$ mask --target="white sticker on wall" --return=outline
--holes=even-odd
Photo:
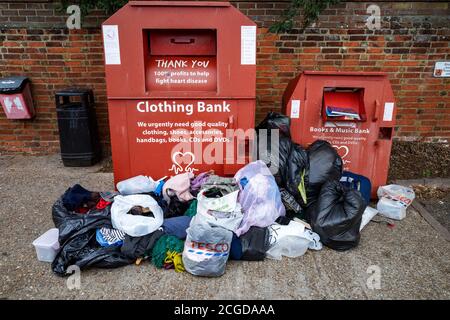
[[[118,25],[102,25],[103,33],[104,48],[105,56],[105,65],[121,65],[120,52],[119,38],[118,29]]]
[[[291,112],[290,117],[293,118],[299,118],[300,114],[300,100],[291,100]]]
[[[444,78],[445,77],[450,77],[450,61],[439,61],[441,62],[436,62],[435,65],[434,74],[433,72],[434,77]]]
[[[394,103],[392,102],[386,102],[384,108],[383,121],[392,121],[394,108]]]
[[[256,26],[241,26],[241,65],[256,65]]]

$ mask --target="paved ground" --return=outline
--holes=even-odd
[[[73,184],[79,183],[92,190],[107,190],[113,188],[111,173],[98,173],[100,166],[88,168],[65,168],[56,156],[46,157],[0,157],[0,192],[3,202],[0,209],[1,264],[0,298],[7,299],[168,299],[394,299],[450,299],[450,243],[443,240],[422,218],[417,212],[410,210],[406,219],[400,222],[392,229],[383,224],[371,223],[363,231],[360,245],[356,249],[346,252],[337,252],[327,249],[317,252],[308,251],[304,256],[294,259],[285,258],[281,261],[268,260],[261,262],[229,262],[225,276],[213,279],[194,277],[187,273],[178,274],[171,270],[159,270],[147,263],[140,266],[133,265],[113,270],[89,270],[82,273],[80,290],[68,290],[65,279],[53,274],[49,264],[37,261],[32,243],[34,239],[53,226],[50,209],[55,199]],[[369,276],[367,269],[375,264],[381,270],[381,289],[369,289],[366,284]]]

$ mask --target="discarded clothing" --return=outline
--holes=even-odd
[[[165,211],[166,210],[168,205],[167,203],[162,196],[163,195],[157,195],[156,192],[148,192],[150,193],[145,193],[150,196],[156,201],[163,211]]]
[[[54,224],[59,230],[59,238],[60,248],[52,264],[52,270],[60,276],[69,275],[65,272],[70,265],[77,265],[82,270],[90,267],[113,268],[123,266],[133,262],[121,253],[119,247],[102,247],[98,245],[95,239],[97,229],[104,227],[108,228],[112,228],[109,206],[102,210],[92,209],[89,214],[78,214],[67,210],[62,200],[63,196],[56,201],[52,208],[52,216]]]
[[[197,213],[193,219],[192,224],[201,221],[207,222],[212,225],[219,226],[234,232],[240,226],[243,216],[241,205],[237,201],[239,190],[228,192],[229,188],[217,185],[216,186],[203,189],[197,194]]]
[[[194,199],[190,204],[188,209],[186,211],[184,215],[186,216],[193,217],[196,215],[197,211],[197,203],[198,203],[197,199]]]
[[[159,238],[152,250],[152,263],[158,268],[163,268],[168,252],[172,254],[183,253],[184,242],[176,237],[174,236],[166,234]]]
[[[166,202],[170,203],[171,197],[175,195],[181,201],[188,201],[193,199],[193,197],[189,190],[190,190],[191,181],[194,177],[194,174],[190,172],[179,174],[171,178],[164,184],[163,189],[163,196]]]
[[[239,236],[247,232],[251,226],[266,227],[274,223],[279,216],[285,216],[285,208],[281,200],[281,196],[277,185],[273,176],[263,161],[259,160],[248,164],[236,173],[235,178],[238,181],[245,177],[248,179],[247,185],[241,189],[238,200],[241,205],[244,212],[242,223],[235,233]]]
[[[165,258],[163,267],[166,269],[170,269],[174,268],[176,272],[184,272],[185,270],[182,259],[182,254],[175,251],[168,251]]]
[[[96,239],[99,244],[103,247],[114,246],[121,246],[123,243],[123,238],[124,240],[126,234],[122,231],[104,227],[103,228],[97,229],[96,232]]]
[[[133,237],[126,235],[123,241],[123,244],[121,248],[121,253],[128,258],[133,260],[133,261],[139,258],[151,258],[153,248],[159,238],[165,234],[161,227],[159,229],[150,234],[140,237]]]
[[[191,183],[191,192],[194,193],[198,193],[203,186],[211,175],[212,175],[214,171],[207,171],[209,172],[205,172],[201,173],[194,178]]]
[[[189,202],[179,200],[177,196],[173,196],[172,195],[171,200],[167,206],[164,211],[164,217],[165,219],[179,216],[183,216],[188,209],[191,203],[191,201],[187,201]]]
[[[109,205],[112,203],[107,201],[102,198],[101,197],[96,206],[96,209],[100,209],[100,210],[104,209]]]
[[[241,260],[242,255],[243,255],[242,251],[242,247],[241,240],[234,234],[233,233],[232,243],[231,241],[230,255],[229,259],[232,260]]]
[[[187,235],[186,233],[186,229],[188,228],[192,218],[188,216],[177,216],[179,217],[175,217],[169,218],[164,220],[162,227],[166,234],[170,235],[175,236],[180,239],[185,239]]]
[[[230,178],[222,177],[215,175],[211,175],[202,186],[202,189],[210,189],[214,187],[218,187],[223,190],[227,193],[231,193],[237,190],[239,190],[239,187],[234,178]]]
[[[129,214],[133,215],[137,215],[149,217],[153,217],[154,219],[154,216],[150,209],[146,207],[138,206],[133,206],[128,213]]]
[[[120,195],[116,196],[111,208],[111,220],[114,228],[120,230],[133,237],[137,237],[152,233],[162,225],[163,221],[163,214],[162,210],[157,203],[151,196],[142,194],[124,196]],[[139,206],[150,209],[153,214],[153,217],[149,217],[138,215],[133,215],[127,214],[133,206]]]
[[[62,201],[66,209],[70,211],[75,211],[80,208],[83,214],[84,213],[91,208],[95,207],[100,197],[99,192],[92,192],[84,188],[80,184],[75,184],[74,186],[66,190],[62,198]]]
[[[120,194],[119,192],[113,191],[105,191],[103,192],[99,192],[100,196],[103,200],[108,202],[112,202],[114,201],[114,197]]]

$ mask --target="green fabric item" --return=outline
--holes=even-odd
[[[304,203],[307,204],[306,188],[305,183],[305,173],[306,175],[305,169],[304,169],[301,176],[301,181],[298,187],[300,194]]]
[[[186,216],[193,217],[196,215],[197,211],[197,201],[198,200],[194,199],[187,210],[184,215]]]
[[[178,253],[182,253],[184,248],[184,242],[176,237],[171,235],[164,235],[159,238],[152,250],[152,263],[158,268],[162,268],[168,251],[172,252],[174,251]]]

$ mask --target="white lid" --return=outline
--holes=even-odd
[[[43,246],[48,246],[48,247],[52,246],[56,243],[58,243],[59,231],[57,228],[52,228],[47,231],[39,237],[33,241],[33,245],[36,246],[36,245]]]

